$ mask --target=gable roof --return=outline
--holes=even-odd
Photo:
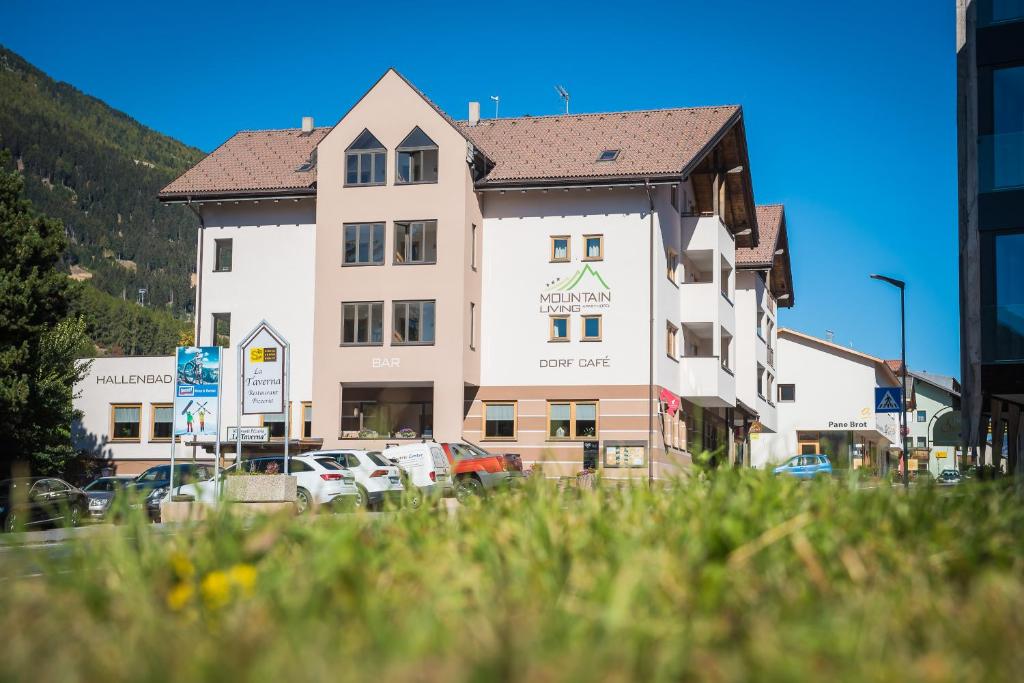
[[[740,269],[757,270],[767,269],[771,270],[768,284],[773,295],[777,298],[788,293],[789,297],[779,301],[777,305],[788,308],[793,307],[795,300],[784,205],[780,204],[756,205],[756,214],[760,240],[756,246],[750,247],[737,245],[735,253],[736,266]],[[781,249],[782,253],[776,253]]]
[[[960,383],[953,377],[947,376],[921,371],[909,370],[909,376],[913,377],[923,382],[927,383],[953,395],[959,397],[961,390]]]
[[[273,130],[243,131],[235,134],[199,162],[160,191],[159,198],[165,200],[194,197],[221,196],[256,196],[270,193],[315,194],[316,171],[315,165],[308,171],[299,171],[300,166],[308,162],[317,145],[331,129],[322,126],[307,134],[298,128]]]
[[[791,337],[798,341],[808,342],[822,347],[831,352],[838,352],[870,362],[883,372],[892,382],[893,386],[899,385],[899,379],[887,361],[853,349],[788,328],[778,328],[778,335]]]
[[[677,176],[696,161],[742,115],[740,106],[718,106],[588,114],[482,119],[475,126],[464,120],[455,122],[469,139],[487,151],[495,166],[480,185],[492,185],[530,181],[552,181],[591,178],[633,178],[662,175]],[[620,150],[615,160],[602,162],[597,159],[603,150]]]

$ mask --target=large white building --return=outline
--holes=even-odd
[[[375,447],[416,439],[467,440],[520,455],[554,477],[595,466],[611,477],[664,477],[688,466],[694,453],[717,450],[720,460],[749,461],[748,430],[773,431],[777,421],[772,399],[776,310],[794,301],[782,207],[755,208],[742,109],[731,106],[481,120],[475,102],[466,121],[454,121],[394,70],[389,70],[333,127],[239,132],[159,194],[164,203],[187,203],[200,218],[196,340],[226,346],[225,378],[234,377],[237,341],[264,318],[292,343],[291,434],[297,448],[346,445]],[[223,425],[234,424],[235,383],[226,380]],[[242,424],[272,423],[274,437],[284,438],[282,416],[241,419]]]

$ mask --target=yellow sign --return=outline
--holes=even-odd
[[[947,452],[943,450],[941,451],[934,451],[934,457],[936,458],[943,459],[947,457]]]
[[[256,363],[269,362],[276,362],[277,358],[277,347],[254,347],[249,350],[250,362]]]
[[[264,361],[264,348],[251,348],[249,352],[250,356],[250,362],[259,363]]]
[[[918,469],[918,462],[917,458],[908,458],[908,469],[912,471]]]

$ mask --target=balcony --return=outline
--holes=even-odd
[[[734,405],[736,399],[735,378],[732,372],[725,368],[718,357],[706,356],[704,357],[685,357],[681,359],[682,393],[684,397],[704,407],[728,407]]]
[[[687,282],[680,287],[682,303],[681,322],[688,323],[713,322],[718,318],[721,295],[715,282]]]

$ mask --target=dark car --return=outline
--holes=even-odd
[[[109,476],[95,479],[83,488],[89,499],[88,509],[90,516],[94,519],[101,519],[105,517],[114,499],[116,493],[120,492],[126,485],[134,480],[134,476]]]
[[[455,482],[454,491],[456,499],[463,503],[475,496],[483,496],[495,489],[514,487],[524,481],[521,457],[516,454],[493,454],[474,444],[465,441],[441,443],[443,450],[452,467]]]
[[[171,465],[158,465],[148,469],[126,485],[123,490],[126,494],[135,498],[131,506],[136,507],[144,504],[150,519],[154,521],[160,521],[160,504],[169,489]],[[175,486],[183,485],[213,478],[213,465],[190,463],[183,463],[174,465],[174,482]]]
[[[88,497],[85,492],[60,479],[47,477],[13,478],[0,482],[0,517],[5,532],[49,526],[78,526],[88,513]]]

